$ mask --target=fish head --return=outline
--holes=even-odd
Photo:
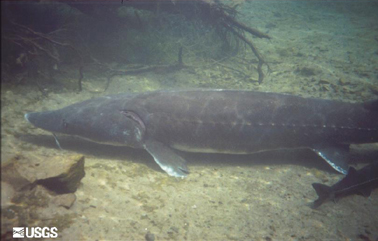
[[[121,146],[127,146],[137,148],[141,148],[145,131],[145,127],[143,122],[135,112],[122,110],[110,105],[105,108],[98,105],[78,103],[58,110],[39,112],[32,112],[25,114],[25,119],[36,127],[54,133],[77,136],[84,139],[99,143]]]

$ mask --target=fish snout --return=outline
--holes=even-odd
[[[58,132],[58,133],[63,131],[61,125],[61,118],[59,114],[53,111],[48,111],[44,112],[30,112],[25,114],[24,117],[29,123],[38,128],[44,129],[44,130],[52,132]]]

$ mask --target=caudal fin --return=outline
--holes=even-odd
[[[318,183],[313,183],[312,185],[316,192],[318,196],[318,199],[314,201],[313,206],[311,207],[316,208],[320,206],[320,205],[330,197],[332,192],[332,188],[326,185]]]

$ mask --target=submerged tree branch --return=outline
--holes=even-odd
[[[78,68],[79,76],[78,83],[79,81],[79,91],[82,91],[81,85],[81,81],[83,78],[83,58],[81,52],[75,47],[71,44],[63,42],[56,41],[51,34],[45,34],[36,31],[29,27],[10,21],[9,23],[15,27],[13,33],[9,35],[4,37],[6,39],[16,44],[26,50],[27,53],[31,55],[39,55],[41,51],[45,56],[46,56],[52,59],[54,62],[59,63],[61,62],[58,51],[53,46],[58,46],[71,49],[79,58],[79,64]],[[56,32],[62,29],[60,29],[53,31]],[[29,33],[30,34],[34,37],[30,37]],[[52,44],[49,47],[48,43]]]

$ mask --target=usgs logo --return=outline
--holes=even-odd
[[[58,229],[55,227],[42,227],[44,228],[38,227],[14,227],[13,230],[13,238],[26,238],[24,237],[31,238],[57,238],[58,236],[58,232],[57,234]]]

